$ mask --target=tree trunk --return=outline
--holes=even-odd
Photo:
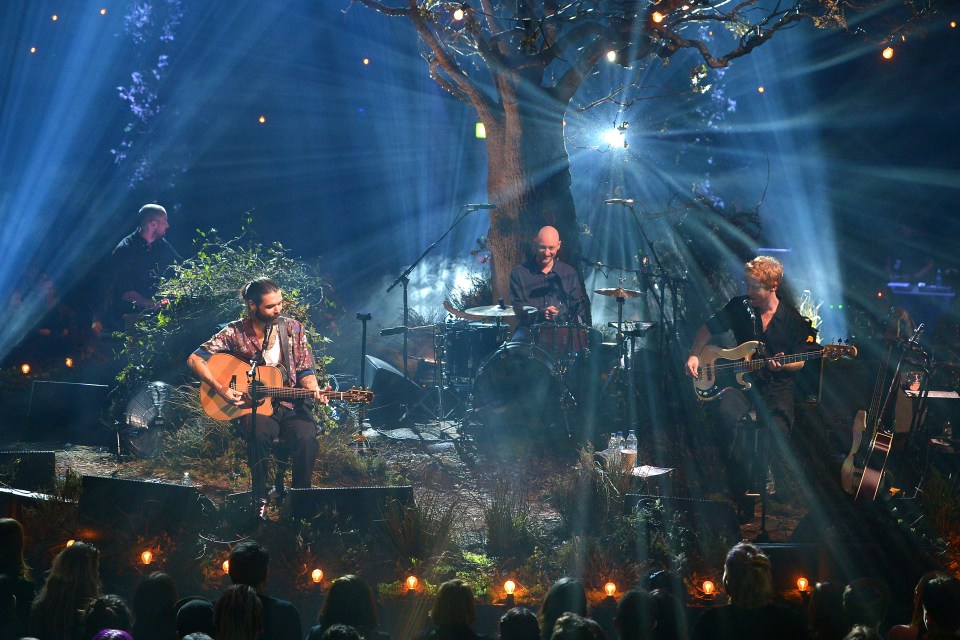
[[[579,241],[569,168],[569,159],[564,143],[563,120],[565,105],[549,100],[541,94],[534,99],[530,96],[503,96],[505,107],[495,122],[486,122],[488,166],[488,194],[497,207],[490,215],[491,227],[487,238],[492,260],[492,285],[494,302],[503,297],[509,303],[509,277],[512,267],[532,258],[531,243],[539,228],[545,225],[555,226],[560,232],[562,241],[561,259],[574,265],[579,254]]]

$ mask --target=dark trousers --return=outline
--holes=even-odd
[[[772,465],[776,475],[780,476],[779,467],[784,463],[791,467],[795,464],[788,443],[794,420],[794,397],[792,384],[774,388],[752,388],[746,392],[736,389],[727,390],[718,402],[717,415],[721,429],[719,448],[728,470],[728,479],[732,494],[738,497],[749,491],[764,491],[768,467]],[[756,417],[755,421],[750,414],[752,410]]]
[[[265,498],[267,491],[269,464],[274,442],[279,445],[278,464],[284,463],[288,454],[290,458],[292,469],[292,488],[309,488],[319,448],[316,437],[317,428],[312,416],[303,406],[296,406],[293,410],[279,404],[271,416],[257,415],[255,430],[251,428],[251,415],[245,416],[238,421],[239,430],[248,443],[248,464],[251,472],[252,494],[254,501]]]

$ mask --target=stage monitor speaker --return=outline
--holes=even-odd
[[[96,444],[102,439],[105,433],[100,421],[102,411],[105,407],[109,389],[108,385],[81,383],[33,380],[31,388],[28,409],[28,420],[35,434],[41,434],[52,439],[67,439],[75,443]]]
[[[28,508],[33,509],[37,509],[41,503],[51,499],[50,495],[18,489],[0,488],[0,517],[4,517],[16,519],[23,522],[24,518],[24,509]]]
[[[296,519],[309,520],[322,513],[337,513],[339,522],[351,521],[355,525],[363,527],[381,520],[385,509],[395,506],[404,507],[413,505],[413,491],[411,485],[387,487],[364,487],[289,489],[289,503],[291,514]]]
[[[736,541],[741,540],[742,536],[738,519],[732,505],[725,501],[650,495],[628,493],[625,497],[624,506],[625,513],[629,514],[633,513],[641,506],[649,506],[658,500],[669,513],[680,513],[684,515],[690,527],[698,525],[705,526]]]
[[[56,476],[56,466],[55,451],[0,451],[0,482],[11,487],[33,491],[48,491],[54,488]]]
[[[207,527],[216,514],[216,509],[209,499],[193,487],[162,483],[83,475],[78,517],[80,522],[109,537],[115,534],[143,535],[164,531],[172,535],[184,530],[199,530]]]
[[[366,416],[373,427],[388,428],[397,428],[401,419],[408,408],[415,407],[425,392],[412,380],[403,376],[401,372],[388,363],[367,354],[363,385],[374,392],[374,400],[366,409]]]

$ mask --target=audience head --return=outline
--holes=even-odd
[[[349,625],[343,624],[335,624],[325,629],[321,637],[322,640],[364,640],[357,629]]]
[[[596,622],[575,613],[568,612],[561,615],[555,622],[552,632],[552,637],[556,640],[605,640],[605,635],[601,627]]]
[[[135,590],[132,602],[134,617],[138,628],[149,629],[155,629],[159,627],[167,627],[171,629],[174,627],[176,613],[174,608],[179,598],[174,580],[167,574],[160,572],[155,572],[139,583]]]
[[[723,583],[726,591],[735,606],[751,609],[763,607],[771,602],[773,594],[771,567],[768,557],[757,547],[751,543],[741,542],[731,548],[727,555],[724,568]]]
[[[17,520],[10,518],[0,518],[0,574],[5,574],[14,577],[22,577],[30,580],[30,571],[24,559],[24,532],[22,526]]]
[[[843,608],[848,622],[852,625],[864,625],[877,629],[885,617],[890,599],[890,591],[886,584],[881,581],[870,578],[860,578],[849,583],[846,587],[843,594]]]
[[[460,579],[453,579],[442,584],[438,590],[435,602],[429,614],[433,624],[439,627],[446,626],[462,626],[471,627],[476,620],[476,612],[473,593],[470,584]]]
[[[686,613],[684,603],[679,596],[670,590],[654,589],[649,593],[654,604],[655,616],[655,625],[652,637],[656,640],[677,640],[688,637]]]
[[[346,625],[365,631],[374,630],[379,626],[377,611],[372,591],[365,581],[355,575],[346,575],[333,581],[330,588],[318,618],[319,624],[326,628],[337,624]]]
[[[565,577],[554,583],[546,595],[542,604],[539,616],[541,637],[544,640],[550,640],[553,634],[554,623],[566,612],[574,613],[582,616],[586,616],[587,604],[586,593],[582,584],[574,578]]]
[[[100,595],[99,562],[99,552],[92,544],[77,542],[59,553],[54,560],[47,579],[34,601],[32,606],[30,627],[42,636],[59,637],[70,634],[75,627],[80,611],[92,599]]]
[[[643,640],[651,637],[656,622],[654,601],[648,592],[641,589],[632,589],[623,595],[618,604],[613,623],[621,640]]]
[[[235,584],[227,589],[217,602],[214,612],[213,622],[214,626],[214,637],[218,640],[257,640],[263,629],[263,613],[262,604],[254,588],[246,584]]]
[[[839,640],[843,638],[851,626],[847,623],[843,607],[843,588],[839,585],[825,581],[817,583],[811,591],[808,607],[808,618],[811,631],[815,640]]]
[[[129,632],[125,630],[115,629],[103,629],[91,637],[91,640],[133,640]]]
[[[96,597],[87,605],[83,614],[82,623],[83,634],[85,638],[91,638],[99,632],[106,630],[118,630],[130,632],[131,628],[131,613],[125,601],[117,595],[107,594]]]
[[[214,630],[213,623],[214,606],[210,601],[204,598],[195,597],[179,602],[176,608],[176,629],[178,638],[193,634],[213,634]]]
[[[539,628],[539,624],[536,616],[531,610],[521,607],[514,607],[508,611],[500,618],[499,625],[499,636],[500,640],[539,640],[540,633]]]
[[[946,575],[946,574],[940,571],[928,571],[919,579],[914,591],[913,608],[912,618],[910,624],[919,629],[921,634],[924,630],[922,597],[926,584],[936,577]]]
[[[267,579],[269,560],[269,552],[256,541],[244,541],[234,547],[229,556],[229,575],[233,584],[242,584],[249,585],[259,590],[263,588]]]
[[[195,632],[193,633],[187,634],[181,637],[181,640],[214,640],[209,634],[202,632]]]
[[[848,633],[843,638],[843,640],[883,640],[883,639],[878,630],[870,626],[864,625],[854,625]]]
[[[924,610],[923,618],[929,633],[947,636],[955,634],[960,628],[960,581],[949,575],[940,575],[933,578],[925,585],[921,602]]]

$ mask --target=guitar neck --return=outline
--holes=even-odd
[[[743,371],[753,371],[761,369],[765,367],[767,363],[772,362],[783,364],[813,360],[821,358],[824,352],[822,349],[816,351],[812,351],[789,355],[777,356],[766,358],[760,358],[747,361],[741,364]]]
[[[314,398],[314,391],[302,388],[280,387],[263,386],[257,385],[256,390],[259,395],[284,399],[293,399]],[[331,400],[341,400],[345,398],[347,392],[337,392],[329,391],[324,394]]]

